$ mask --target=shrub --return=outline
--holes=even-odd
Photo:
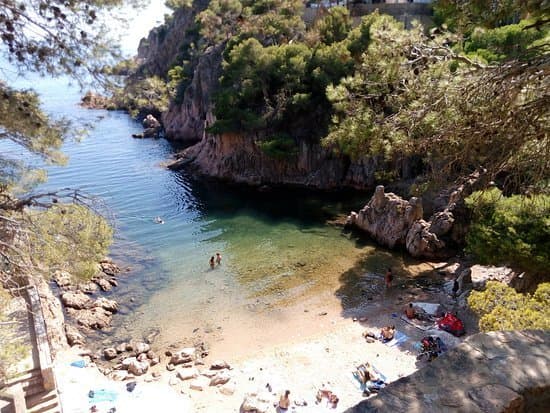
[[[472,253],[482,262],[488,264],[498,264],[505,263],[533,273],[544,273],[550,265],[550,195],[535,195],[531,197],[517,195],[505,198],[498,189],[474,193],[466,199],[466,203],[473,214],[473,220],[466,238],[467,250]]]
[[[533,295],[517,293],[514,289],[498,281],[489,281],[484,292],[473,291],[469,296],[468,303],[471,309],[480,317],[479,326],[482,331],[507,330],[532,329],[550,330],[550,283],[541,283]]]

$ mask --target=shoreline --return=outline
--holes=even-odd
[[[340,400],[338,407],[327,411],[342,411],[359,403],[364,397],[352,375],[355,367],[366,362],[372,363],[392,381],[412,373],[418,369],[414,345],[425,333],[391,315],[400,314],[404,304],[411,300],[437,302],[443,301],[448,306],[454,303],[442,292],[435,293],[416,288],[402,288],[396,285],[375,300],[368,301],[368,305],[345,313],[336,310],[335,304],[341,304],[333,292],[333,303],[323,301],[323,297],[296,305],[291,310],[296,316],[285,324],[288,328],[283,331],[277,331],[278,339],[265,342],[260,348],[245,339],[240,352],[232,352],[230,348],[219,350],[216,345],[212,346],[210,354],[195,366],[199,372],[208,373],[210,363],[222,358],[232,367],[227,372],[231,380],[223,386],[206,386],[202,392],[190,388],[191,380],[176,379],[176,371],[167,371],[165,357],[144,376],[132,377],[123,382],[111,380],[102,374],[94,366],[80,369],[68,366],[68,361],[77,359],[79,350],[76,346],[59,356],[56,365],[62,400],[69,406],[89,403],[85,396],[90,389],[71,390],[71,374],[87,375],[86,387],[117,388],[125,397],[123,384],[129,381],[136,381],[144,396],[154,390],[156,399],[165,392],[176,405],[163,407],[163,411],[215,412],[238,411],[246,395],[252,393],[263,394],[262,398],[272,403],[277,401],[280,393],[287,389],[291,391],[292,411],[308,412],[322,411],[323,406],[314,403],[317,390],[324,387],[336,393]],[[379,342],[367,343],[361,334],[368,328],[377,329],[389,324],[395,324],[398,330],[404,332],[410,339],[401,346],[390,347]],[[353,321],[354,317],[366,317],[366,322]],[[306,401],[308,406],[296,406],[294,402]],[[469,335],[475,332],[470,324],[467,328]],[[155,342],[152,347],[156,350],[160,347]],[[269,411],[275,411],[271,403]],[[154,379],[153,373],[161,375]],[[66,409],[65,411],[87,411]],[[304,312],[305,305],[309,311]]]

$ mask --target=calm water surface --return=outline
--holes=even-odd
[[[41,80],[32,84],[41,93],[46,111],[56,116],[66,116],[81,124],[94,125],[88,136],[80,142],[67,142],[62,150],[71,157],[67,166],[48,166],[48,181],[41,189],[78,188],[98,197],[107,208],[116,228],[116,237],[112,253],[116,260],[131,269],[111,294],[121,305],[121,316],[115,316],[113,329],[107,334],[123,339],[142,336],[160,329],[162,342],[172,342],[195,334],[211,335],[228,346],[233,342],[242,345],[243,331],[253,331],[261,342],[261,331],[287,325],[290,317],[284,310],[312,298],[337,295],[345,312],[346,302],[351,303],[361,284],[357,274],[369,272],[370,278],[365,288],[375,291],[381,283],[381,274],[389,263],[395,266],[396,257],[359,242],[327,222],[361,204],[366,197],[321,196],[298,190],[259,192],[249,188],[235,187],[226,184],[194,180],[184,172],[169,171],[161,165],[175,150],[166,140],[132,139],[130,135],[141,131],[141,126],[124,113],[81,109],[77,104],[82,93],[60,81]],[[222,253],[223,263],[211,271],[207,260],[216,252]],[[162,217],[164,224],[154,223],[156,216]]]

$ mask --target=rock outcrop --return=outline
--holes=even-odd
[[[344,157],[334,155],[330,149],[324,148],[317,143],[303,141],[299,142],[296,155],[290,159],[277,159],[269,156],[261,150],[253,136],[226,133],[221,135],[206,134],[201,141],[185,150],[176,161],[169,166],[172,169],[188,168],[197,174],[255,186],[268,185],[281,185],[304,186],[311,188],[337,190],[345,187],[364,189],[373,188],[375,181],[374,173],[381,167],[376,158],[354,162]]]
[[[162,120],[167,138],[184,142],[190,145],[199,142],[205,135],[205,131],[208,126],[212,125],[215,119],[212,113],[212,94],[216,91],[221,71],[222,53],[225,47],[225,43],[210,47],[201,55],[194,70],[191,82],[185,90],[181,103],[172,102],[167,112],[162,114]]]
[[[539,413],[546,412],[550,402],[550,331],[512,331],[510,332],[493,332],[471,336],[461,344],[435,360],[426,367],[409,376],[400,379],[383,388],[377,396],[362,402],[345,413],[403,412],[414,413],[436,412],[503,413]]]
[[[377,186],[374,194],[366,206],[357,213],[353,211],[348,218],[348,224],[356,226],[367,233],[380,244],[392,249],[398,246],[404,246],[413,257],[439,258],[448,255],[447,244],[442,238],[451,231],[454,221],[454,217],[451,210],[446,209],[433,215],[427,222],[423,218],[422,202],[419,198],[413,197],[408,201],[392,193],[384,193],[384,186]]]
[[[147,38],[141,39],[138,49],[138,62],[141,66],[141,70],[149,75],[164,76],[178,55],[184,43],[188,37],[188,32],[196,28],[195,20],[197,15],[208,6],[209,0],[193,0],[191,7],[182,7],[175,11],[171,19],[164,24],[150,31]]]
[[[107,97],[88,91],[81,99],[80,105],[87,109],[106,109],[112,106],[111,100]]]

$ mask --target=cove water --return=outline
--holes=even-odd
[[[81,190],[97,198],[115,227],[115,240],[110,255],[127,270],[119,278],[119,286],[106,295],[119,301],[120,311],[113,319],[113,326],[109,331],[95,335],[97,345],[109,342],[141,338],[154,332],[160,344],[203,339],[220,348],[249,350],[282,335],[304,334],[303,324],[293,324],[299,312],[336,302],[336,311],[345,315],[361,304],[363,293],[378,294],[382,283],[382,275],[388,265],[402,265],[402,258],[377,249],[343,233],[341,227],[329,224],[338,215],[361,206],[368,198],[365,194],[345,199],[341,195],[323,196],[302,190],[275,190],[266,192],[193,178],[186,173],[169,171],[162,165],[176,149],[165,139],[133,139],[131,135],[142,131],[141,125],[123,112],[83,109],[77,105],[83,92],[63,79],[15,78],[9,84],[15,87],[32,87],[40,94],[45,111],[55,117],[66,117],[79,126],[89,127],[89,135],[82,140],[66,142],[61,150],[70,158],[66,166],[47,166],[48,181],[36,190],[53,190],[69,187]],[[15,146],[2,141],[0,151],[26,156]],[[211,270],[208,259],[218,251],[222,256],[222,263]],[[156,222],[155,217],[161,217],[163,223]]]

